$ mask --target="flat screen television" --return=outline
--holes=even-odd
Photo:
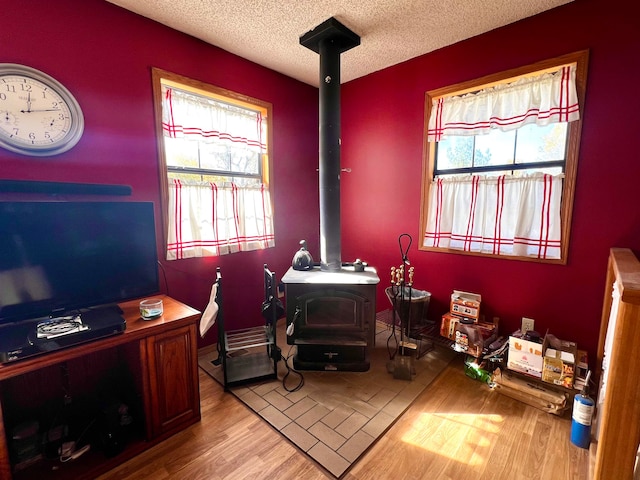
[[[159,290],[158,271],[153,202],[83,202],[47,201],[43,202],[0,202],[0,325],[61,314],[79,309],[118,303],[126,300],[156,294]]]

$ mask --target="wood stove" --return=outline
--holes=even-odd
[[[319,182],[321,263],[308,270],[291,269],[281,278],[284,284],[287,308],[287,343],[298,346],[293,365],[297,369],[365,371],[369,369],[369,351],[375,339],[375,320],[376,286],[380,281],[374,268],[342,263],[340,248],[340,57],[342,53],[360,44],[360,37],[335,19],[331,18],[299,38],[301,44],[320,55],[319,98]]]
[[[323,271],[317,267],[307,271],[299,271],[292,268],[281,278],[284,284],[287,310],[287,343],[298,347],[293,360],[294,368],[301,370],[367,371],[370,367],[369,352],[374,343],[375,325],[376,286],[380,282],[377,273],[372,267],[366,267],[363,272],[356,272],[353,267],[349,266],[337,271]]]

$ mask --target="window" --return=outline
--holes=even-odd
[[[425,154],[421,216],[422,249],[441,252],[496,256],[554,263],[566,263],[578,154],[582,107],[586,80],[587,55],[584,51],[427,93],[425,103]]]
[[[500,175],[521,175],[538,171],[542,171],[551,174],[562,174],[566,165],[567,123],[555,123],[544,126],[539,126],[534,124],[526,125],[517,130],[508,131],[492,130],[483,135],[467,136],[452,136],[438,142],[435,147],[434,174],[435,178],[451,175],[468,175],[490,173]]]
[[[272,195],[269,179],[271,104],[158,69],[152,71],[153,79],[163,204],[163,219],[166,237],[167,260],[216,255],[274,247]]]

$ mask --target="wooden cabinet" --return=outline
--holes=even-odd
[[[199,393],[198,389],[196,341],[195,325],[191,325],[152,336],[146,339],[145,357],[149,367],[149,397],[147,401],[151,419],[148,436],[153,438],[174,430],[183,424],[187,424],[199,416]]]
[[[634,467],[640,439],[640,357],[638,353],[640,346],[640,262],[630,249],[615,248],[610,250],[597,358],[599,385],[596,413],[596,420],[593,433],[595,441],[595,452],[594,480],[631,480],[634,476]]]
[[[159,296],[163,299],[164,313],[160,318],[145,321],[140,318],[138,300],[120,304],[127,326],[124,333],[8,364],[0,365],[0,479],[87,479],[94,478],[201,419],[197,359],[197,324],[201,313],[169,297]],[[123,450],[109,456],[97,446],[76,460],[61,464],[57,459],[40,461],[17,472],[11,456],[11,431],[18,419],[42,416],[52,401],[60,403],[63,391],[72,407],[77,409],[75,401],[83,407],[88,404],[81,401],[87,395],[110,390],[113,384],[126,390],[131,402],[137,405],[133,415],[135,427]]]

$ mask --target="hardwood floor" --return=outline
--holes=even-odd
[[[553,480],[589,480],[589,452],[570,443],[570,418],[551,415],[490,390],[485,385],[464,376],[461,360],[456,359],[425,391],[390,429],[342,479],[346,480],[385,479],[474,480],[509,480],[530,479]],[[200,381],[202,418],[200,422],[102,476],[99,480],[134,479],[209,479],[273,479],[282,480],[303,478],[307,480],[333,478],[230,394],[225,393],[220,385],[200,369]]]

